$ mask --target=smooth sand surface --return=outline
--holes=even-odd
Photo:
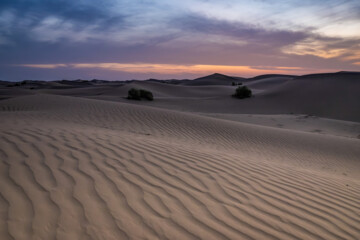
[[[203,97],[197,106],[188,106],[185,97],[196,96],[199,92],[216,91],[212,86],[192,87],[194,92],[182,97],[180,89],[172,99],[163,92],[163,96],[152,103],[142,102],[134,103],[115,96],[115,91],[126,91],[127,85],[112,88],[100,87],[89,96],[84,89],[52,90],[37,91],[30,95],[0,100],[0,239],[232,239],[360,239],[360,140],[355,138],[308,132],[300,129],[283,129],[264,124],[268,120],[262,120],[255,125],[230,119],[222,119],[184,112],[189,109],[200,112],[210,112],[212,106],[204,107],[211,97]],[[292,83],[277,81],[267,93],[260,89],[268,98],[272,91],[279,92],[293,89]],[[130,83],[151,85],[158,94],[173,87],[152,83]],[[240,113],[230,108],[235,106],[234,99],[228,98],[222,108],[231,113]],[[359,113],[343,110],[346,119],[356,119]],[[232,92],[233,88],[220,85],[219,95],[225,96],[226,91]],[[319,113],[324,115],[341,116],[342,112],[334,112],[330,109]],[[276,101],[285,96],[290,99],[296,99],[286,94],[281,95],[274,94]],[[293,105],[285,103],[281,113]],[[304,104],[299,106],[298,110],[310,108]],[[70,96],[43,94],[38,93],[45,92]],[[343,103],[339,103],[334,109],[340,109]],[[154,108],[158,103],[164,109]],[[80,97],[81,90],[87,99]],[[314,106],[314,111],[324,103]],[[262,99],[261,94],[253,99]],[[357,98],[350,95],[349,101]],[[174,86],[182,89],[187,86]],[[100,98],[117,101],[104,101]]]
[[[259,114],[261,115],[249,114],[227,114],[207,113],[203,113],[202,115],[211,117],[245,123],[253,124],[278,128],[295,130],[300,131],[314,133],[337,136],[353,138],[360,139],[360,123],[356,122],[347,121],[322,118],[316,116],[299,114],[275,115],[267,115]]]

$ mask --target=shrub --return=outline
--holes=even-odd
[[[241,82],[237,83],[238,82],[232,82],[232,86],[242,85],[242,83]]]
[[[141,100],[143,98],[148,100],[151,101],[153,100],[153,94],[149,91],[142,89],[138,90],[140,89],[131,88],[128,92],[128,99],[137,100]]]
[[[128,91],[128,99],[137,100],[141,100],[140,91],[138,89],[132,88]]]
[[[252,95],[252,91],[246,86],[241,86],[243,87],[238,87],[236,90],[235,94],[231,95],[234,97],[242,99],[246,98],[250,98]]]
[[[151,101],[153,100],[153,96],[152,92],[142,89],[140,89],[140,97],[143,98],[147,99],[147,100]]]

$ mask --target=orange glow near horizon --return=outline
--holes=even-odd
[[[253,69],[249,66],[237,66],[215,65],[186,65],[164,64],[145,64],[141,63],[135,64],[109,63],[97,63],[95,64],[77,64],[71,65],[75,68],[98,68],[110,70],[115,71],[119,71],[133,73],[147,73],[170,74],[193,73],[203,74],[215,72],[232,73],[238,74],[245,73],[252,73],[260,71],[263,72],[263,70]]]
[[[135,63],[75,63],[73,64],[27,64],[19,65],[24,67],[50,69],[61,68],[68,68],[79,69],[81,68],[98,69],[131,73],[167,74],[171,74],[178,75],[187,73],[196,74],[210,74],[216,72],[225,74],[242,75],[258,75],[271,73],[284,74],[295,74],[304,72],[307,70],[301,67],[271,66],[240,66],[218,65],[205,65],[201,64],[195,65],[161,64]]]
[[[22,64],[24,65],[19,65],[21,66],[33,68],[40,68],[49,69],[53,69],[61,67],[67,67],[67,65],[65,64]]]

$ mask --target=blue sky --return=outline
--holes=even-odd
[[[192,78],[216,72],[241,76],[251,76],[267,73],[299,74],[345,70],[353,71],[360,70],[360,1],[318,0],[289,1],[283,0],[228,1],[208,0],[156,1],[140,0],[105,0],[101,1],[85,0],[72,1],[68,0],[1,0],[0,5],[0,79],[8,80],[38,79],[43,80],[66,79],[90,79],[94,78],[116,80],[156,78]]]

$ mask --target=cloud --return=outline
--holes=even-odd
[[[0,22],[2,26],[0,30],[0,35],[6,35],[11,39],[20,34],[27,38],[37,41],[44,42],[55,42],[62,41],[77,42],[81,41],[83,42],[94,39],[104,39],[110,34],[102,34],[106,32],[114,32],[114,27],[119,30],[126,29],[127,25],[125,22],[125,15],[120,13],[110,14],[111,5],[111,1],[105,0],[101,2],[104,4],[101,8],[95,1],[79,1],[61,0],[57,1],[45,0],[30,0],[28,1],[15,0],[11,1],[6,1],[0,4]]]
[[[176,30],[185,29],[198,32],[205,30],[215,32],[226,32],[238,38],[241,31],[243,35],[261,37],[263,33],[273,33],[264,37],[274,36],[279,41],[281,35],[285,35],[285,39],[300,38],[305,31],[334,37],[358,37],[360,33],[360,23],[359,18],[360,2],[353,0],[342,1],[338,0],[328,0],[326,6],[320,1],[301,0],[287,1],[259,1],[231,0],[227,1],[213,0],[208,1],[198,0],[169,1],[157,0],[150,1],[110,0],[103,0],[100,5],[98,1],[90,0],[81,0],[77,1],[67,0],[54,1],[50,0],[5,0],[0,2],[0,8],[7,12],[12,12],[16,20],[10,24],[4,24],[1,28],[10,27],[15,30],[19,25],[24,27],[20,30],[36,28],[32,32],[39,35],[43,34],[43,30],[52,30],[52,35],[64,37],[69,40],[87,39],[104,37],[108,35],[119,38],[122,34],[140,38],[160,32],[165,35],[170,31],[180,33]],[[77,30],[84,37],[76,37]],[[34,38],[41,41],[47,38],[41,37]],[[49,40],[61,39],[59,37],[53,37]],[[225,31],[220,31],[223,26]]]
[[[216,19],[197,15],[186,15],[179,18],[172,20],[173,25],[186,32],[195,33],[199,33],[213,35],[215,34],[221,37],[230,37],[239,41],[244,41],[256,44],[276,46],[280,46],[299,41],[307,37],[308,33],[299,31],[285,30],[275,30],[267,28],[262,28],[253,24],[242,23]]]
[[[346,53],[348,49],[342,48],[329,48],[328,46],[328,42],[312,38],[308,38],[304,40],[296,43],[292,45],[284,47],[282,50],[283,52],[288,54],[303,55],[312,55],[323,58],[331,58],[338,57]]]
[[[283,47],[282,51],[287,54],[302,55],[311,55],[327,59],[334,58],[338,58],[344,61],[349,61],[360,58],[360,39],[350,39],[350,40],[338,38],[327,38],[316,36],[312,36],[303,40],[287,46]]]
[[[49,69],[53,69],[61,67],[66,67],[70,65],[67,64],[23,64],[19,66],[34,68]]]
[[[257,26],[260,28],[271,30],[300,31],[310,31],[316,34],[320,34],[329,37],[358,37],[360,34],[360,28],[359,15],[360,3],[356,0],[330,0],[326,1],[302,0],[294,0],[290,1],[284,0],[274,0],[264,1],[258,0],[254,1],[238,0],[223,1],[217,0],[215,1],[185,1],[192,2],[191,11],[197,15],[204,16],[214,19]]]
[[[357,70],[359,65],[353,63],[359,61],[360,45],[359,35],[360,1],[348,0],[328,0],[325,6],[323,1],[305,0],[254,1],[236,0],[223,1],[217,0],[191,0],[173,1],[155,0],[151,1],[113,0],[96,1],[92,0],[2,0],[0,4],[0,64],[30,64],[34,65],[51,64],[56,68],[32,68],[26,67],[27,71],[41,71],[49,73],[62,70],[87,76],[86,69],[109,76],[106,71],[117,72],[106,68],[75,68],[71,66],[60,66],[56,64],[108,63],[131,64],[135,63],[150,64],[167,64],[179,66],[197,65],[202,66],[254,66],[250,70],[258,70],[264,66],[269,72],[282,70],[270,66],[280,66],[307,69],[332,69]],[[2,68],[0,78],[6,78],[13,69]],[[129,76],[130,72],[116,71],[123,76]],[[186,68],[197,72],[199,68]]]

